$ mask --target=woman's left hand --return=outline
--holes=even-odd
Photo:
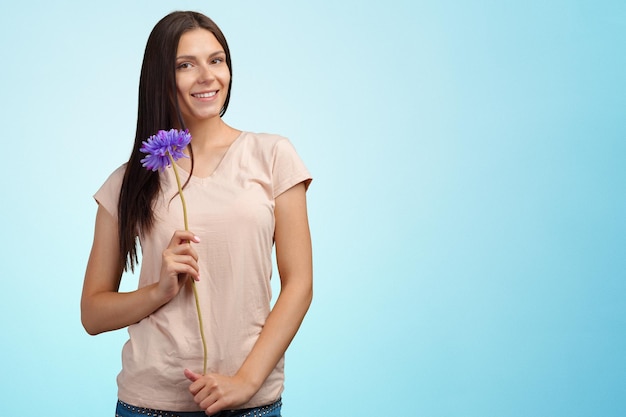
[[[257,391],[252,384],[244,380],[244,378],[236,375],[231,377],[213,373],[204,375],[198,374],[185,368],[184,375],[192,382],[189,388],[189,390],[194,397],[194,400],[209,416],[223,410],[228,410],[235,409],[249,401]]]

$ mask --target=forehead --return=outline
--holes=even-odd
[[[211,54],[217,51],[222,51],[223,49],[221,45],[213,33],[206,29],[200,28],[196,28],[182,34],[179,41],[177,51],[177,55],[197,55],[205,53]]]

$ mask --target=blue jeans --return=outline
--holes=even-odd
[[[206,413],[202,411],[194,412],[177,412],[136,407],[118,400],[115,417],[202,417],[207,417]],[[272,404],[264,406],[246,409],[221,411],[210,417],[281,417],[281,409],[282,403],[280,399]]]

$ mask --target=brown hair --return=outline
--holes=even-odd
[[[175,61],[179,41],[182,34],[192,29],[201,28],[208,30],[213,34],[224,49],[231,79],[224,105],[220,112],[220,117],[226,112],[229,102],[232,83],[232,73],[231,56],[225,37],[217,25],[208,17],[196,12],[186,11],[176,11],[162,18],[154,27],[147,41],[140,75],[136,134],[133,147],[126,169],[120,192],[118,207],[119,254],[124,270],[133,270],[138,261],[137,243],[136,239],[138,235],[148,233],[152,228],[154,222],[153,203],[160,191],[159,172],[150,171],[143,167],[140,161],[145,155],[139,151],[143,141],[160,130],[168,130],[174,127],[185,128],[176,95]],[[190,143],[191,167],[193,172],[193,154]]]

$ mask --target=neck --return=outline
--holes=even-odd
[[[211,119],[189,124],[187,126],[192,137],[192,144],[195,150],[200,150],[211,147],[222,146],[231,142],[236,130],[228,125],[219,117],[216,117]]]

